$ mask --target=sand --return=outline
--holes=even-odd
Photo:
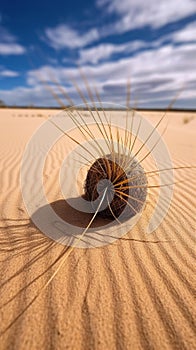
[[[171,206],[166,218],[154,233],[147,235],[145,229],[152,209],[153,197],[148,200],[147,206],[138,223],[132,230],[112,244],[92,249],[74,249],[52,282],[29,307],[27,307],[38,291],[48,280],[55,270],[66,247],[54,242],[41,233],[31,222],[23,202],[20,185],[20,166],[25,145],[36,130],[44,121],[39,114],[52,115],[59,111],[24,109],[0,109],[0,277],[0,349],[20,350],[49,349],[164,349],[196,349],[196,342],[195,275],[195,185],[196,179],[194,170],[176,172],[176,181],[185,180],[176,186]],[[183,166],[196,163],[195,145],[196,113],[170,112],[168,116],[169,124],[164,137],[176,166]],[[56,183],[58,176],[59,164],[69,148],[69,143],[65,140],[57,146],[58,155],[47,158],[44,172],[46,189],[49,203],[55,202],[60,205],[60,215],[65,215],[62,198]],[[141,113],[154,124],[159,120],[160,112],[145,112]],[[85,216],[76,216],[71,211],[67,214],[74,225],[86,220]],[[71,184],[71,174],[66,182]]]

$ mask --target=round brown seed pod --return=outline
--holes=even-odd
[[[104,199],[98,213],[99,216],[110,219],[118,218],[123,213],[124,218],[132,217],[133,216],[140,212],[145,203],[147,192],[147,179],[144,170],[137,160],[132,157],[114,154],[116,155],[106,155],[105,157],[99,158],[94,162],[88,171],[84,188],[84,198],[91,202],[94,212],[96,212],[97,208],[101,201],[104,193],[105,193]]]

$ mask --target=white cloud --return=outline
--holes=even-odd
[[[27,84],[30,86],[34,86],[39,84],[43,82],[43,83],[47,82],[51,82],[56,80],[59,81],[66,79],[67,77],[66,75],[68,71],[66,68],[60,67],[53,67],[49,65],[48,66],[44,66],[38,69],[33,70],[28,72],[27,77]],[[69,71],[70,73],[70,68]]]
[[[192,22],[186,26],[182,29],[175,31],[172,33],[165,35],[158,39],[153,41],[147,42],[140,40],[134,40],[120,44],[103,43],[92,47],[79,50],[79,63],[84,64],[89,63],[96,64],[101,61],[110,59],[115,53],[128,55],[129,53],[133,54],[136,50],[141,49],[149,50],[161,48],[163,46],[164,48],[164,42],[169,41],[173,44],[179,43],[184,45],[184,52],[190,47],[187,44],[190,42],[196,43],[196,22]]]
[[[15,71],[6,69],[2,69],[0,66],[1,70],[0,73],[0,77],[15,77],[19,76],[19,73]]]
[[[168,1],[164,0],[149,0],[145,2],[142,0],[133,0],[131,3],[130,0],[97,0],[96,5],[102,8],[105,13],[109,15],[116,14],[119,18],[100,26],[97,28],[93,28],[83,33],[80,28],[75,29],[69,25],[61,24],[55,27],[45,29],[43,38],[47,43],[47,44],[57,50],[68,48],[73,49],[84,49],[89,45],[107,36],[121,34],[130,30],[142,28],[149,25],[152,29],[156,29],[173,22],[178,21],[196,12],[196,0],[178,0],[178,4],[173,0]],[[176,42],[194,40],[196,33],[195,23],[192,23],[183,29],[176,34]],[[105,49],[105,57],[110,57],[112,52],[121,52],[119,51],[115,51],[117,47],[112,47],[112,44],[101,44],[97,53],[102,59],[104,47]],[[87,48],[87,52],[81,51],[81,56],[80,58],[82,62],[90,62],[90,60],[86,60],[87,53],[91,57],[94,52],[94,48]],[[100,60],[92,57],[91,61],[91,62],[95,63]],[[167,38],[171,38],[169,34]],[[123,52],[123,46],[121,46],[122,50]]]
[[[63,49],[68,47],[69,48],[76,48],[83,47],[91,43],[99,38],[99,35],[97,29],[92,29],[88,31],[84,34],[80,34],[80,32],[79,32],[67,25],[60,25],[54,28],[49,28],[45,29],[45,34],[46,40],[48,44],[49,45],[55,49]]]
[[[173,41],[178,42],[182,42],[195,41],[196,43],[196,22],[195,22],[188,24],[186,27],[168,36],[169,37],[171,37]]]
[[[22,46],[18,44],[14,43],[0,43],[0,55],[20,55],[24,53],[25,53],[25,48]]]
[[[18,87],[14,88],[11,90],[0,90],[0,94],[1,98],[5,103],[6,105],[10,105],[27,106],[33,105],[37,106],[46,105],[52,106],[53,104],[53,99],[52,99],[50,94],[49,93],[44,87],[39,85],[30,88],[26,87]]]
[[[119,20],[112,24],[110,27],[106,26],[104,31],[111,34],[114,33],[122,33],[129,30],[143,27],[148,25],[153,28],[157,28],[182,19],[188,16],[193,15],[196,11],[196,4],[195,0],[172,0],[168,1],[164,0],[150,0],[146,1],[140,0],[132,0],[134,1],[126,0],[97,0],[97,6],[103,8],[103,11],[109,14],[115,13],[119,16]]]
[[[17,39],[10,33],[4,27],[0,26],[0,34],[1,32],[0,41],[0,55],[19,55],[24,54],[26,50],[25,49],[23,46],[17,43]]]
[[[111,62],[107,62],[97,65],[89,66],[87,63],[83,68],[84,73],[88,80],[91,86],[96,86],[103,102],[106,101],[125,104],[126,96],[126,87],[128,79],[131,78],[132,94],[133,100],[137,99],[140,105],[166,107],[177,92],[183,88],[183,91],[179,98],[177,105],[181,103],[181,107],[188,108],[196,108],[196,44],[190,43],[182,46],[177,46],[170,44],[163,47],[155,47],[143,52],[138,52],[135,56],[124,58]],[[1,98],[7,103],[30,104],[32,103],[46,105],[51,105],[56,104],[54,98],[45,87],[41,85],[41,81],[54,82],[55,79],[63,86],[65,86],[68,93],[77,104],[81,102],[75,87],[71,85],[71,79],[75,79],[82,90],[85,90],[83,82],[78,68],[72,68],[43,66],[36,70],[32,70],[28,72],[27,77],[28,88],[18,88],[8,92],[1,92]],[[53,84],[52,89],[61,95],[60,89]]]
[[[99,61],[104,60],[109,58],[113,55],[117,53],[125,53],[127,54],[134,51],[138,49],[144,48],[148,45],[145,42],[141,41],[137,40],[139,41],[134,41],[123,44],[113,44],[107,43],[98,45],[88,49],[83,49],[79,51],[79,55],[80,57],[79,62],[80,64],[89,63],[97,64]]]

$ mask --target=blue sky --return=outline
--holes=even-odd
[[[182,91],[174,107],[191,109],[196,107],[196,0],[130,0],[99,0],[91,1],[77,0],[67,1],[57,0],[53,2],[44,1],[4,0],[0,7],[0,99],[10,105],[28,105],[53,106],[58,105],[47,86],[50,85],[55,93],[62,97],[58,84],[64,87],[66,91],[77,105],[80,101],[73,82],[77,83],[83,92],[85,88],[81,75],[81,69],[88,81],[90,86],[95,86],[103,102],[126,105],[126,87],[129,79],[131,83],[132,105],[137,102],[138,107],[157,108],[165,108],[181,89]]]

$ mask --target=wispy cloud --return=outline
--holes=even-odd
[[[178,21],[194,13],[196,6],[195,0],[178,0],[178,6],[175,0],[166,1],[162,0],[150,0],[146,3],[142,0],[132,1],[131,5],[129,0],[97,0],[96,4],[105,12],[104,20],[100,17],[99,28],[93,27],[91,29],[81,30],[79,21],[77,27],[64,24],[53,27],[48,26],[44,31],[42,38],[49,46],[58,51],[48,59],[48,52],[46,47],[46,60],[49,64],[26,72],[26,81],[23,87],[16,87],[9,91],[0,91],[1,97],[6,103],[19,104],[56,105],[54,99],[41,83],[42,80],[50,84],[56,80],[62,85],[66,87],[68,93],[77,105],[79,98],[75,87],[69,83],[74,78],[84,92],[84,85],[77,65],[82,66],[85,74],[91,86],[96,86],[103,102],[109,102],[125,104],[127,79],[131,79],[133,100],[137,99],[140,106],[158,107],[166,107],[176,93],[183,87],[183,92],[177,104],[181,103],[181,107],[196,108],[196,23],[192,22],[182,27],[183,24],[172,26],[172,32],[162,31],[161,27],[173,22]],[[0,43],[0,53],[5,54],[24,54],[25,48],[18,44],[17,39],[7,31],[4,30]],[[147,39],[142,33],[147,25],[152,29],[148,33],[161,33],[159,37],[153,35]],[[6,77],[16,76],[17,72],[4,68],[0,77]],[[122,34],[133,29],[143,29],[136,41],[131,33]],[[52,83],[53,90],[61,94],[56,85]],[[63,62],[64,66],[60,66],[59,62]]]
[[[25,53],[25,48],[22,46],[18,44],[12,43],[0,43],[0,55],[20,55]]]
[[[196,108],[196,64],[195,60],[196,54],[196,44],[190,43],[182,46],[178,45],[169,44],[162,47],[155,47],[143,52],[138,52],[135,56],[123,58],[113,61],[102,63],[98,65],[84,65],[83,70],[91,86],[97,86],[100,95],[103,102],[125,103],[126,87],[127,81],[130,76],[132,87],[132,98],[138,100],[140,106],[152,106],[166,107],[177,92],[183,88],[183,91],[176,105],[184,103],[183,108]],[[37,99],[37,103],[44,105],[51,104],[56,104],[52,96],[49,99],[49,92],[40,84],[43,80],[49,83],[54,79],[58,80],[61,85],[66,87],[68,93],[73,99],[76,104],[80,102],[75,88],[69,84],[72,78],[76,80],[81,88],[84,89],[84,84],[77,68],[72,68],[43,66],[36,70],[32,70],[28,72],[27,77],[28,88],[20,90],[18,88],[13,92],[3,94],[1,98],[5,97],[5,102],[13,100],[13,96],[18,96],[19,102],[22,96],[21,103],[25,101],[30,104]],[[61,93],[54,84],[52,89],[57,89],[58,93]]]
[[[67,25],[65,25],[61,24],[53,28],[46,28],[45,31],[45,39],[48,45],[52,47],[57,50],[67,48],[71,48],[71,49],[84,47],[89,44],[95,41],[99,38],[99,34],[96,28],[90,30],[83,34]]]
[[[14,88],[11,90],[0,90],[0,98],[8,105],[19,105],[29,106],[34,104],[37,105],[53,105],[51,102],[51,96],[48,91],[39,85],[30,88],[26,87],[18,87]]]
[[[79,57],[80,55],[79,62],[80,64],[91,63],[96,64],[101,61],[104,60],[111,58],[114,54],[120,54],[124,53],[128,54],[142,48],[144,48],[148,45],[145,42],[137,40],[138,41],[134,41],[123,44],[116,44],[106,43],[102,44],[89,48],[85,49],[81,49],[79,52]]]
[[[1,66],[0,68],[0,77],[10,77],[10,78],[19,76],[19,73],[16,71],[11,70],[2,68]]]
[[[173,22],[178,21],[188,16],[190,16],[196,12],[196,4],[195,0],[177,0],[179,1],[173,0],[168,1],[162,0],[150,0],[146,1],[140,0],[130,2],[130,0],[97,0],[96,3],[98,7],[102,8],[105,13],[112,14],[116,14],[119,18],[110,26],[106,26],[105,29],[106,32],[111,34],[118,33],[122,33],[132,29],[141,28],[145,26],[149,26],[152,28],[159,28],[163,26]]]
[[[17,42],[17,38],[13,35],[6,29],[4,27],[0,26],[0,34],[1,32],[0,41],[0,55],[20,55],[24,54],[26,50],[23,46],[18,43]]]
[[[192,22],[183,28],[184,29],[177,30],[170,34],[164,35],[160,38],[155,40],[148,41],[136,40],[131,40],[130,42],[126,42],[122,44],[117,44],[105,43],[90,47],[90,48],[79,49],[79,63],[82,64],[90,63],[92,64],[96,64],[102,61],[108,60],[112,60],[114,54],[121,54],[121,57],[135,54],[139,50],[148,51],[153,49],[157,49],[165,46],[164,42],[170,42],[171,45],[179,44],[184,45],[181,49],[183,48],[185,52],[190,49],[189,43],[193,44],[191,45],[192,49],[195,50],[196,40],[196,22]],[[183,63],[186,64],[186,61]]]
[[[167,38],[169,38],[173,40],[175,42],[179,42],[183,43],[188,42],[195,42],[196,44],[196,21],[189,24],[182,29],[175,32],[167,36]]]
[[[61,24],[52,28],[46,28],[42,37],[49,46],[57,50],[62,50],[66,48],[79,50],[79,63],[91,63],[95,64],[102,60],[111,57],[113,54],[126,52],[129,53],[135,50],[145,48],[149,45],[150,49],[154,45],[159,45],[165,40],[170,40],[176,42],[180,42],[195,41],[196,35],[196,21],[189,24],[180,30],[176,31],[173,28],[173,33],[164,36],[155,42],[145,43],[145,41],[132,39],[130,43],[117,44],[109,43],[101,43],[101,40],[106,38],[111,35],[119,35],[127,31],[144,28],[146,26],[156,29],[173,22],[178,21],[192,14],[196,11],[196,4],[195,0],[187,0],[186,3],[182,0],[178,0],[178,6],[176,6],[176,0],[170,0],[169,4],[166,4],[165,0],[155,1],[157,0],[150,0],[144,3],[143,0],[133,1],[131,5],[129,0],[101,0],[97,0],[96,5],[109,15],[115,13],[119,19],[113,19],[112,23],[101,25],[101,18],[99,28],[94,27],[82,33],[80,28],[74,28],[69,25]],[[98,46],[91,46],[95,44],[96,42]]]

